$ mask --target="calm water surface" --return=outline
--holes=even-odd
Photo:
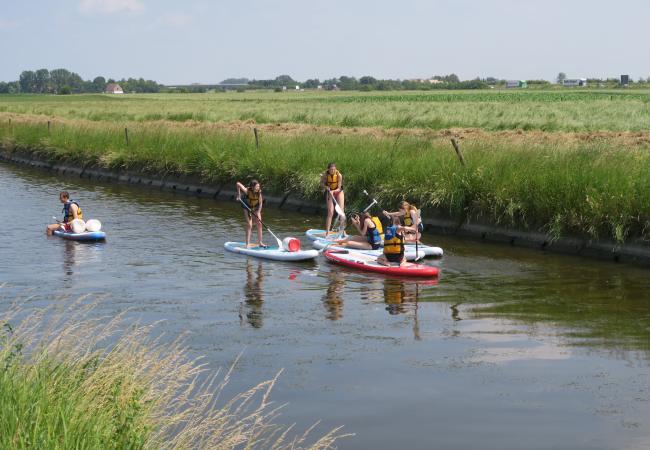
[[[155,327],[170,338],[189,330],[191,352],[204,356],[212,369],[229,365],[240,352],[245,351],[230,388],[240,391],[285,369],[273,397],[278,403],[290,402],[281,420],[304,427],[322,418],[321,431],[340,425],[357,436],[339,442],[341,448],[540,449],[650,449],[650,270],[434,236],[425,240],[446,249],[445,258],[427,263],[440,265],[442,274],[437,283],[392,280],[330,266],[327,262],[289,263],[261,261],[224,252],[223,242],[242,238],[242,211],[237,205],[183,197],[121,185],[93,184],[74,178],[57,178],[51,174],[0,164],[0,192],[7,221],[0,234],[0,309],[7,309],[13,300],[28,298],[27,304],[36,307],[87,294],[106,296],[95,313],[108,316],[128,309],[127,319],[150,323],[163,320]],[[81,244],[44,236],[43,230],[50,217],[61,213],[56,194],[64,187],[81,203],[86,218],[100,218],[109,237],[105,244]],[[299,236],[308,228],[321,226],[320,218],[270,210],[265,218],[277,234]]]

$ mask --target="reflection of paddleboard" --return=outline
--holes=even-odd
[[[317,239],[312,242],[313,247],[319,250],[329,246],[329,249],[336,250],[346,250],[372,256],[377,257],[383,254],[383,250],[381,249],[374,250],[368,249],[359,249],[338,245],[332,244],[331,241],[323,239]],[[416,259],[416,252],[414,246],[410,246],[405,249],[405,256],[408,261],[424,258],[426,255],[422,249],[418,249],[417,255]]]
[[[66,232],[59,230],[54,230],[53,235],[60,237],[64,239],[78,241],[98,241],[105,240],[106,236],[105,232],[101,231],[97,231],[91,232],[86,231],[81,233]]]
[[[295,252],[291,252],[280,249],[276,246],[270,246],[265,248],[261,247],[251,247],[247,248],[245,243],[241,242],[226,242],[223,247],[228,251],[266,259],[284,261],[302,261],[316,258],[318,255],[318,251],[313,249],[307,250],[302,250]]]
[[[365,271],[389,275],[404,277],[419,277],[432,278],[437,277],[439,273],[439,268],[420,264],[406,263],[400,266],[385,266],[376,262],[376,258],[372,256],[351,252],[335,250],[326,250],[323,254],[330,262]]]
[[[326,237],[326,231],[322,229],[308,229],[306,232],[306,237],[310,240],[314,241],[318,239],[336,240],[342,237],[337,233],[331,233]],[[443,256],[443,249],[439,247],[431,246],[424,244],[418,244],[418,251],[424,251],[425,256],[438,257]],[[415,243],[406,243],[407,248],[415,247]]]

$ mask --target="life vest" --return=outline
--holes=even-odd
[[[375,223],[375,227],[371,228],[368,227],[366,232],[368,244],[380,246],[382,242],[382,238],[380,234],[379,230],[376,224]]]
[[[411,216],[410,211],[402,217],[402,221],[403,226],[410,227],[414,226],[413,225],[413,221]],[[418,215],[419,220],[418,225],[417,227],[418,231],[422,232],[424,228],[421,220],[420,211],[415,208],[414,208]]]
[[[332,175],[328,171],[326,175],[326,185],[331,189],[329,190],[334,190],[338,188],[339,180],[339,172],[337,171]]]
[[[74,218],[72,213],[70,210],[70,206],[74,203],[77,207],[77,218],[82,219],[83,219],[83,216],[82,211],[79,205],[76,201],[71,200],[67,200],[64,204],[62,212],[63,214],[63,223],[67,223],[71,222]]]
[[[376,216],[372,216],[371,219],[375,225],[377,231],[381,238],[382,240],[384,236],[383,226],[380,219]]]
[[[248,188],[247,193],[247,203],[250,209],[258,209],[260,204],[260,202],[261,192],[253,192],[253,190]]]
[[[384,254],[391,255],[396,255],[398,254],[403,256],[404,252],[404,240],[403,235],[398,234],[396,226],[390,226],[385,230],[384,245]]]

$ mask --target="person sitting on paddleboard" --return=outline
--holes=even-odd
[[[344,239],[338,240],[336,241],[337,243],[351,248],[376,250],[381,247],[382,239],[382,232],[383,232],[381,223],[377,217],[372,217],[370,213],[364,212],[361,217],[356,214],[352,216],[351,222],[357,230],[359,234],[358,236],[349,236]]]
[[[246,221],[246,247],[250,247],[251,236],[253,220],[256,222],[258,235],[258,247],[267,247],[263,242],[262,213],[263,197],[260,183],[256,180],[252,180],[248,187],[237,181],[237,200],[242,202],[250,209],[244,208],[244,214]],[[241,193],[245,194],[244,200],[242,199]]]
[[[421,218],[421,213],[415,206],[403,200],[399,205],[399,210],[395,212],[382,211],[384,215],[392,219],[395,218],[399,218],[402,226],[404,227],[405,239],[408,242],[413,242],[417,241],[420,242],[421,234],[424,228]]]
[[[335,210],[335,205],[333,199],[334,198],[343,212],[345,208],[345,201],[343,189],[343,177],[336,167],[336,163],[332,162],[328,164],[327,171],[322,174],[320,183],[325,193],[325,197],[327,209],[326,228],[326,236],[329,235],[333,217]],[[340,226],[344,231],[345,227],[345,215],[339,218],[341,222]]]
[[[54,231],[61,229],[64,231],[71,231],[70,224],[74,219],[83,219],[83,215],[78,202],[70,199],[70,194],[66,191],[61,191],[59,195],[59,200],[64,205],[62,210],[63,220],[54,224],[47,225],[46,231],[47,235],[52,235]]]
[[[384,229],[384,250],[383,254],[377,258],[377,263],[388,266],[396,264],[400,265],[400,266],[406,262],[404,243],[404,227],[400,225],[394,224]]]

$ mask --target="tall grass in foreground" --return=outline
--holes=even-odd
[[[121,331],[122,317],[117,317],[109,321],[88,318],[94,305],[83,298],[64,307],[51,308],[27,314],[16,309],[0,317],[0,448],[32,449],[166,449],[189,448],[223,449],[244,448],[331,448],[338,437],[338,429],[318,438],[312,438],[306,433],[293,436],[292,428],[274,425],[281,408],[270,404],[269,395],[276,379],[263,382],[228,400],[220,398],[232,372],[205,377],[206,367],[187,357],[181,339],[169,345],[150,338],[150,327],[136,325]]]
[[[395,208],[398,200],[407,199],[425,208],[425,214],[435,214],[462,222],[472,221],[546,233],[552,238],[568,235],[578,235],[596,239],[610,239],[620,243],[650,238],[650,145],[643,140],[626,149],[624,141],[613,137],[586,139],[563,136],[545,139],[481,134],[480,138],[468,137],[461,142],[468,165],[460,166],[446,136],[428,137],[405,134],[399,137],[308,132],[295,134],[267,133],[262,135],[260,150],[256,149],[252,133],[230,132],[201,124],[188,126],[157,123],[129,124],[130,144],[125,146],[123,127],[114,124],[83,121],[57,121],[49,134],[43,122],[14,119],[11,125],[0,121],[0,138],[5,149],[25,149],[53,161],[167,175],[191,175],[207,183],[230,183],[236,180],[260,179],[266,192],[289,192],[307,199],[320,200],[319,175],[330,161],[335,161],[344,176],[347,195],[352,207],[367,200],[360,192],[364,189],[371,191],[385,208]]]

